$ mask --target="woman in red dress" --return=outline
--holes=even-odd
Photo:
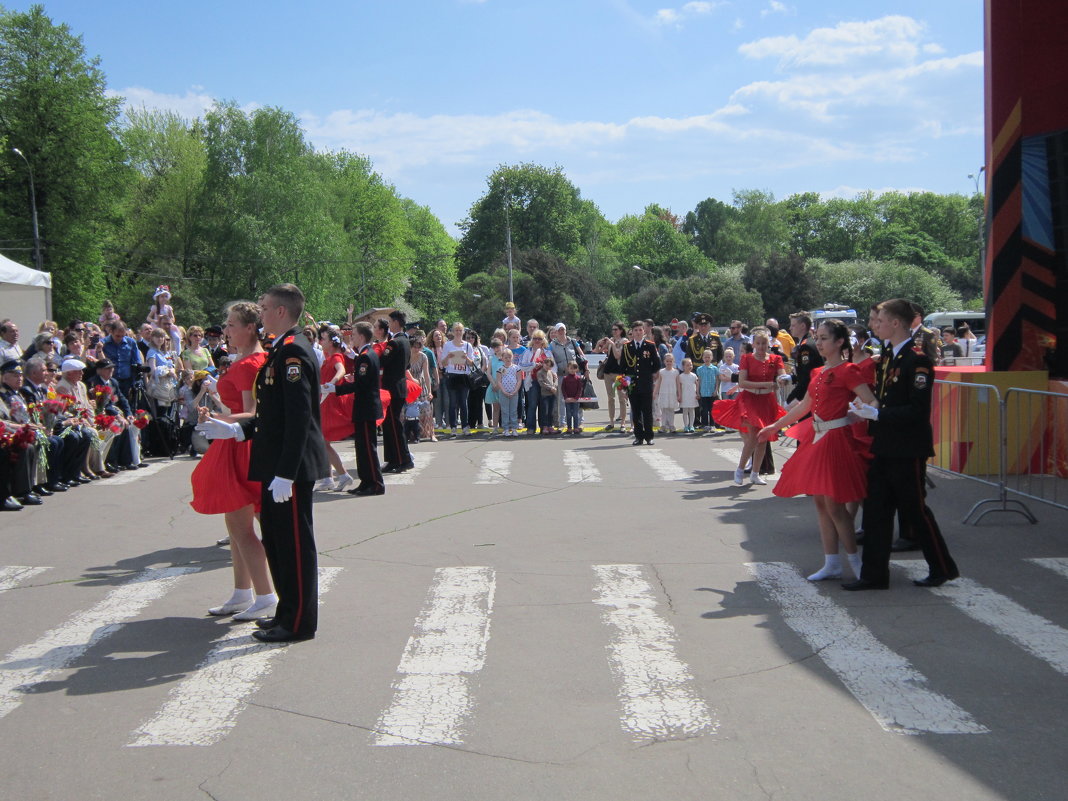
[[[248,480],[250,441],[213,440],[191,476],[193,494],[192,507],[201,514],[223,514],[231,545],[235,589],[229,601],[208,610],[211,615],[234,615],[236,620],[252,620],[268,615],[277,602],[270,580],[264,549],[254,530],[254,517],[259,513],[261,492],[260,483]],[[256,376],[267,358],[257,335],[261,309],[257,304],[241,301],[229,306],[224,332],[229,348],[235,359],[218,382],[218,394],[228,413],[216,415],[222,421],[233,422],[252,417],[255,410],[254,387]],[[211,416],[206,408],[200,408],[201,420]]]
[[[856,437],[848,415],[851,400],[857,396],[865,403],[876,404],[874,395],[862,370],[853,362],[848,328],[838,320],[826,320],[817,328],[815,344],[825,364],[814,371],[805,398],[784,417],[765,427],[760,433],[761,438],[777,436],[779,430],[812,413],[788,432],[800,442],[797,451],[787,462],[773,491],[776,496],[790,497],[804,494],[814,496],[825,562],[823,567],[807,578],[811,581],[840,578],[842,574],[839,547],[843,546],[855,575],[860,576],[860,558],[857,547],[852,515],[846,505],[861,500],[866,496],[868,443]]]
[[[314,488],[319,491],[346,490],[353,481],[332,444],[352,437],[354,433],[352,418],[353,394],[338,396],[333,393],[324,393],[322,397],[320,416],[327,454],[332,470],[332,475],[317,482]],[[331,384],[337,385],[346,383],[346,369],[344,347],[339,334],[328,326],[320,330],[319,339],[324,355],[320,378],[320,385]]]
[[[786,414],[777,401],[776,389],[779,378],[787,374],[781,356],[770,352],[770,334],[766,328],[755,328],[752,335],[753,353],[743,355],[739,364],[738,383],[740,389],[735,398],[715,401],[713,405],[713,416],[718,424],[739,430],[743,441],[742,453],[734,478],[734,486],[744,486],[744,467],[752,460],[750,479],[753,484],[763,485],[767,483],[759,473],[768,441],[757,438],[759,430]]]

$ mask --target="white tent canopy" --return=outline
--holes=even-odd
[[[33,336],[42,321],[50,318],[52,313],[51,294],[52,279],[50,273],[38,271],[0,255],[0,319],[10,318],[18,325],[20,332],[19,344],[25,349],[32,341]]]

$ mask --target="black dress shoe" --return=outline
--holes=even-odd
[[[2,511],[20,511],[23,507],[19,502],[12,497],[7,497],[3,502]]]
[[[88,483],[91,481],[95,481],[100,479],[102,477],[99,475],[94,473],[87,476],[82,476],[83,483]]]
[[[949,576],[941,576],[929,575],[922,579],[913,580],[913,585],[920,587],[938,587],[959,577],[959,574]]]
[[[891,552],[905,552],[921,550],[921,546],[917,541],[901,537],[894,541],[891,547]]]
[[[883,590],[889,590],[889,582],[873,582],[862,579],[857,580],[849,583],[844,583],[841,585],[843,590],[850,591]]]
[[[19,497],[19,502],[24,505],[36,506],[37,505],[42,505],[42,499],[32,493],[28,493]]]
[[[81,485],[90,484],[92,480],[96,479],[95,475],[93,479],[81,476],[74,477],[72,485],[77,484]]]
[[[46,488],[52,493],[63,492],[67,491],[68,487],[65,483],[61,482],[54,482],[47,485]]]
[[[646,444],[651,446],[653,444],[653,440],[652,439],[649,439],[645,440],[645,442]]]
[[[268,630],[276,626],[276,617],[270,617],[262,618],[255,621],[255,625],[262,630]]]
[[[259,641],[267,643],[280,643],[300,641],[314,639],[315,635],[314,632],[303,634],[292,632],[280,626],[275,626],[266,630],[259,630],[252,632],[252,636]]]
[[[392,473],[401,472],[402,470],[401,466],[396,464],[387,464],[381,467],[381,473]]]
[[[643,440],[638,438],[637,438],[632,442],[632,446],[638,446],[643,444]]]
[[[399,472],[401,472],[413,469],[415,466],[414,461],[409,461],[404,463],[399,466]]]
[[[139,468],[146,468],[150,465],[147,463],[141,462],[136,465],[132,466],[131,470],[132,469]]]
[[[384,495],[385,493],[385,489],[376,489],[372,487],[368,487],[368,488],[349,491],[350,493],[359,497],[375,496]]]
[[[43,497],[48,497],[53,495],[54,493],[45,486],[43,485],[39,485],[34,488],[33,492],[37,495]]]

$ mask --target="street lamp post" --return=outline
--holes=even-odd
[[[502,181],[502,185],[504,189],[504,195],[503,202],[506,219],[506,236],[507,258],[509,278],[509,293],[508,298],[509,302],[514,303],[513,288],[513,263],[511,233],[510,222],[510,197],[507,183]]]
[[[980,275],[982,276],[985,270],[986,246],[986,221],[985,216],[986,202],[984,197],[983,212],[978,222],[979,254],[979,265]],[[967,176],[974,181],[976,195],[980,194],[980,184],[985,169],[985,165],[980,167],[976,173]]]
[[[12,148],[13,152],[21,158],[26,164],[28,169],[30,181],[31,208],[32,220],[33,244],[33,256],[35,267],[38,271],[42,271],[42,256],[40,246],[40,242],[36,201],[34,179],[32,166],[26,156],[17,148]]]

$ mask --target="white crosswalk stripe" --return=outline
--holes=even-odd
[[[418,478],[434,459],[436,452],[432,451],[425,452],[413,452],[412,457],[415,467],[402,473],[395,473],[385,474],[384,479],[384,483],[388,486],[400,486],[413,485]]]
[[[990,731],[947,698],[927,687],[928,680],[903,657],[883,645],[869,630],[834,601],[823,595],[791,565],[777,562],[746,564],[766,594],[780,606],[785,623],[800,636],[887,732],[902,734],[938,733],[943,734],[976,734]]]
[[[568,483],[596,483],[602,481],[602,477],[589,454],[583,451],[573,450],[566,450],[563,454],[564,463],[568,471]]]
[[[1027,560],[1032,563],[1038,565],[1054,572],[1065,578],[1068,578],[1068,558],[1032,558]]]
[[[474,483],[482,485],[500,484],[506,481],[510,472],[515,453],[511,451],[489,451],[483,456],[477,476]]]
[[[1013,600],[970,579],[958,578],[953,582],[930,590],[935,594],[945,598],[964,613],[1009,639],[1034,656],[1044,661],[1060,673],[1068,675],[1068,631],[1044,618],[1029,611]],[[892,564],[905,570],[911,579],[924,578],[928,573],[927,563],[922,560],[900,560]]]
[[[0,665],[0,719],[17,708],[31,688],[78,658],[94,645],[119,630],[127,620],[136,616],[149,604],[164,595],[178,579],[200,569],[191,567],[171,567],[145,570],[113,590],[96,605],[75,615],[64,624],[48,632],[35,642],[18,648],[8,654]]]
[[[644,576],[641,565],[623,564],[619,565],[595,565],[593,569],[598,576],[595,603],[603,607],[604,622],[614,631],[609,649],[611,668],[618,681],[623,727],[638,742],[687,738],[716,731],[718,724],[704,700],[698,696],[689,669],[678,656],[675,649],[676,636],[673,627],[656,612],[657,603],[651,586]]]
[[[34,576],[49,569],[48,567],[14,566],[0,566],[0,593],[11,589],[27,581]]]
[[[233,627],[227,635],[215,644],[193,672],[172,689],[167,700],[157,714],[137,729],[129,746],[178,745],[209,746],[221,740],[236,724],[236,719],[271,668],[271,661],[286,650],[286,646],[261,643],[250,637],[255,627],[251,624]],[[319,568],[320,602],[342,569],[335,567]]]
[[[643,448],[635,450],[637,454],[657,475],[661,481],[675,481],[691,479],[693,474],[680,466],[676,461],[659,449]]]
[[[121,486],[135,482],[158,473],[174,465],[180,463],[175,459],[161,459],[161,460],[149,463],[148,467],[135,470],[121,472],[110,479],[106,481],[97,482],[97,486],[102,487],[117,486]]]
[[[373,744],[378,746],[454,744],[463,742],[463,724],[473,707],[468,677],[480,672],[485,662],[495,590],[495,572],[489,567],[450,567],[437,570],[424,608],[416,622],[415,632],[409,639],[398,667],[401,678],[394,683],[394,697],[391,705],[378,719]]]

